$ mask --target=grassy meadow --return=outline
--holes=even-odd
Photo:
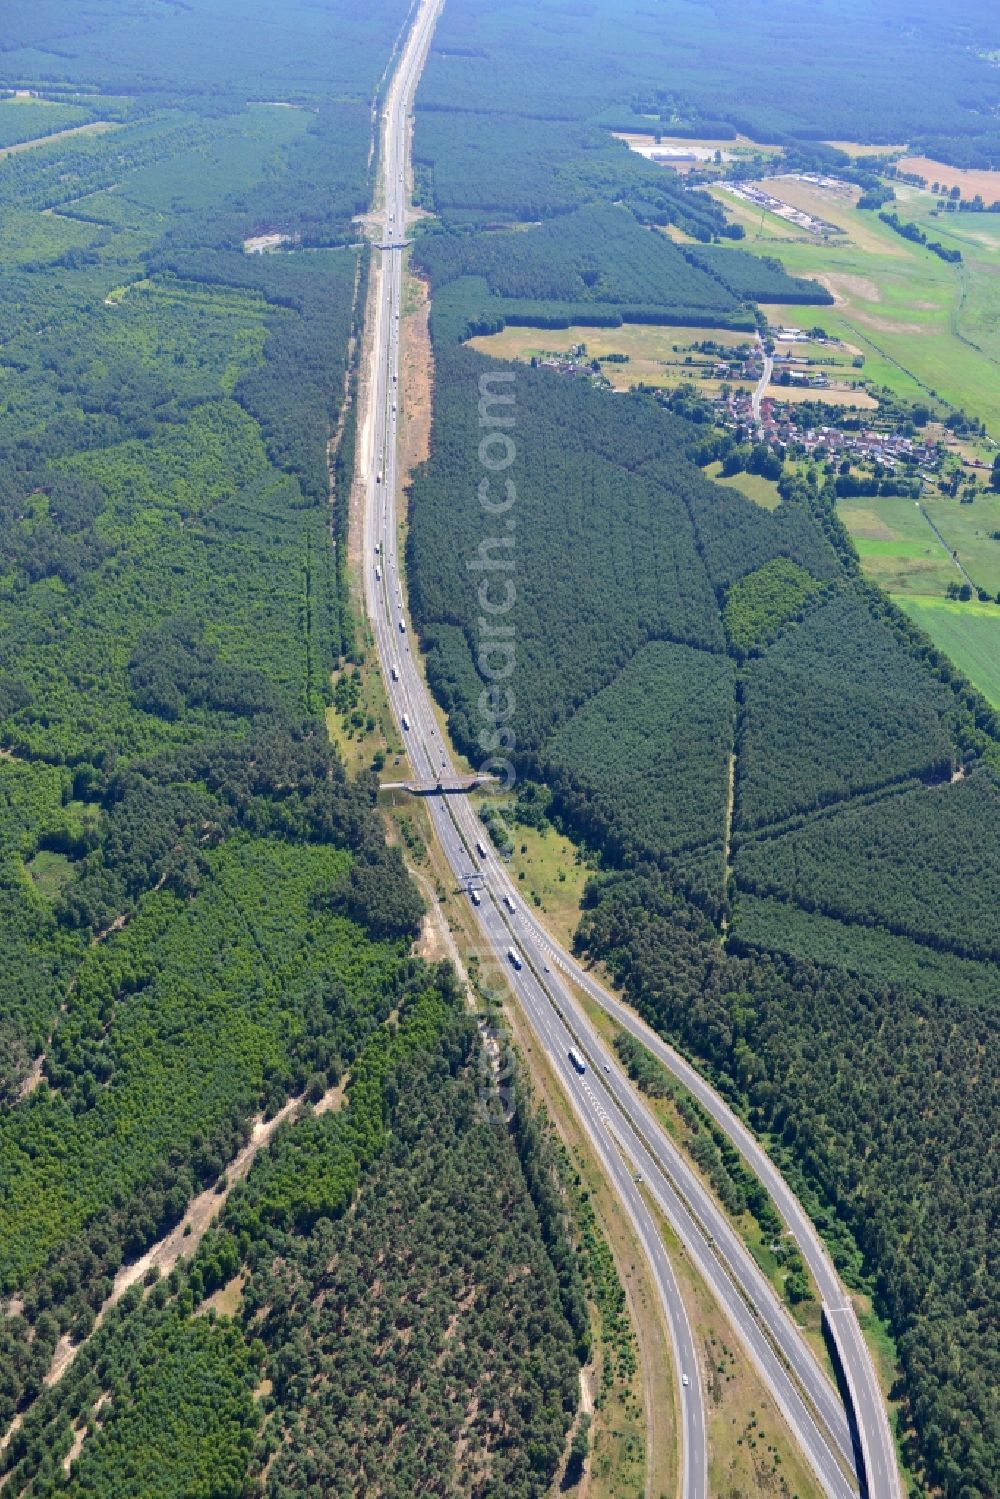
[[[963,670],[984,695],[995,707],[1000,708],[1000,605],[974,602],[959,603],[948,599],[904,597],[897,600],[911,617]]]
[[[866,574],[885,588],[990,701],[1000,706],[1000,604],[995,602],[1000,574],[1000,543],[991,534],[1000,528],[1000,495],[981,493],[972,505],[962,505],[956,498],[928,497],[918,503],[904,498],[842,500],[837,510],[848,527]],[[947,598],[948,584],[965,582],[965,575],[994,596],[993,602],[958,601]]]
[[[601,367],[613,388],[626,390],[639,383],[668,388],[687,380],[698,380],[703,369],[714,366],[712,357],[691,351],[694,344],[708,339],[728,348],[736,348],[751,341],[750,333],[712,327],[675,326],[654,324],[627,324],[613,328],[578,325],[562,329],[509,325],[498,333],[473,337],[470,346],[495,358],[525,360],[567,354],[574,346],[583,345],[589,357],[600,359],[616,354],[627,356],[628,363],[607,363]],[[694,362],[686,366],[684,360],[690,355]]]
[[[1000,590],[1000,540],[996,539],[996,533],[1000,532],[1000,493],[978,492],[973,503],[967,505],[945,496],[928,497],[921,503],[927,514],[937,527],[949,547],[955,552],[977,589],[983,589],[995,597]]]
[[[917,502],[905,497],[877,499],[867,498],[840,501],[838,509],[842,519],[849,529],[867,574],[890,592],[918,596],[943,597],[950,583],[962,581],[961,571],[933,531]]]
[[[824,240],[734,197],[722,187],[712,189],[732,220],[743,225],[747,235],[740,247],[757,254],[777,256],[790,273],[820,280],[836,299],[834,305],[817,309],[815,320],[864,356],[866,377],[913,400],[932,392],[982,419],[992,431],[1000,430],[1000,296],[996,274],[1000,244],[1000,216],[932,215],[937,200],[926,192],[900,186],[895,211],[949,247],[962,249],[963,263],[948,265],[926,248],[903,239],[874,214],[856,209],[857,188],[830,190],[784,178],[772,185],[771,192],[835,225],[839,233]],[[768,306],[771,322],[801,324],[804,315],[801,306]]]
[[[834,305],[815,310],[815,320],[864,358],[864,377],[912,401],[931,394],[984,420],[994,440],[1000,432],[1000,216],[937,212],[937,198],[927,191],[898,183],[893,209],[903,221],[916,223],[930,238],[962,252],[961,264],[947,264],[927,249],[899,236],[873,213],[857,210],[858,189],[844,185],[832,190],[784,178],[771,186],[773,194],[832,223],[837,231],[823,240],[737,199],[720,186],[712,190],[747,235],[740,247],[762,255],[776,255],[790,273],[819,279],[836,299]],[[1000,701],[1000,604],[948,600],[947,587],[966,578],[995,597],[1000,587],[1000,496],[980,490],[971,506],[945,496],[929,496],[918,504],[904,498],[847,500],[838,507],[857,547],[865,572],[897,600],[993,703]],[[768,306],[771,323],[802,325],[804,313],[800,306]]]
[[[735,475],[725,477],[721,475],[721,462],[714,462],[705,468],[706,475],[717,483],[727,488],[735,489],[763,508],[773,512],[781,502],[781,498],[776,482],[763,476],[743,471]]]

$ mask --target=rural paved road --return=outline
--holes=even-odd
[[[761,418],[761,402],[773,376],[773,355],[766,353],[763,340],[758,332],[757,338],[764,360],[763,371],[760,379],[752,395],[752,413],[754,421],[759,423]]]

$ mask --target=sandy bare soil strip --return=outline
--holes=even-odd
[[[75,136],[85,134],[103,133],[120,128],[117,123],[106,121],[94,121],[12,145],[0,149],[0,159],[31,149]]]
[[[192,1200],[182,1220],[162,1239],[137,1260],[121,1268],[115,1278],[112,1290],[95,1319],[94,1332],[100,1327],[108,1313],[127,1291],[154,1268],[163,1276],[169,1275],[181,1257],[191,1256],[221,1211],[233,1186],[246,1177],[257,1154],[269,1144],[280,1124],[305,1103],[303,1095],[289,1100],[270,1120],[259,1114],[253,1121],[250,1140],[226,1168],[223,1189],[209,1188]],[[58,1342],[44,1380],[45,1387],[53,1387],[70,1366],[84,1343],[74,1345],[66,1334]],[[340,1107],[344,1100],[350,1076],[346,1074],[339,1083],[329,1089],[313,1107],[316,1114],[322,1114]],[[24,1412],[17,1415],[0,1441],[0,1452],[4,1451],[23,1422]],[[87,1430],[74,1428],[74,1445],[65,1464],[66,1469],[82,1447]],[[23,1309],[16,1298],[8,1304],[7,1312],[11,1317]],[[0,1479],[1,1489],[6,1479]]]
[[[402,426],[402,467],[404,489],[416,467],[429,458],[433,383],[433,360],[429,331],[430,298],[426,284],[415,277],[407,277],[407,296],[416,299],[416,308],[405,311],[402,321],[401,374],[405,420]]]
[[[96,1316],[95,1331],[128,1289],[144,1278],[151,1269],[159,1270],[161,1276],[168,1275],[182,1256],[191,1256],[221,1211],[233,1186],[246,1177],[257,1154],[269,1144],[280,1124],[305,1103],[303,1096],[290,1099],[270,1120],[259,1114],[253,1121],[250,1139],[225,1170],[223,1189],[209,1188],[193,1199],[180,1222],[162,1239],[138,1259],[122,1267],[115,1278],[112,1291]],[[44,1382],[47,1387],[55,1385],[75,1358],[82,1344],[74,1345],[67,1335],[63,1335],[57,1345]],[[338,1108],[344,1099],[348,1079],[347,1075],[334,1087],[329,1089],[313,1108],[319,1114]],[[4,1450],[23,1419],[19,1415],[0,1442],[0,1451]]]

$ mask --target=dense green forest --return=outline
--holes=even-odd
[[[738,302],[663,235],[642,227],[631,212],[601,205],[581,208],[556,220],[525,231],[471,235],[454,234],[426,235],[417,247],[414,263],[440,287],[461,276],[483,276],[493,296],[572,303],[603,303],[634,308],[653,307],[699,309],[715,314],[737,311]]]
[[[949,1495],[992,1493],[998,1435],[989,1390],[996,1385],[996,1244],[993,1229],[996,1183],[992,1159],[997,1087],[996,969],[962,962],[954,971],[889,938],[866,947],[853,943],[851,926],[823,940],[802,929],[789,956],[783,911],[774,921],[780,941],[751,917],[752,947],[741,939],[724,948],[703,938],[703,915],[652,871],[602,879],[592,890],[579,936],[580,952],[607,960],[631,1000],[650,1022],[702,1059],[729,1098],[764,1137],[808,1205],[849,1282],[870,1291],[891,1325],[902,1370],[903,1446],[912,1464]]]
[[[431,680],[457,744],[478,764],[499,753],[514,764],[523,788],[489,813],[501,842],[516,836],[515,824],[556,825],[599,857],[577,938],[580,953],[606,962],[643,1015],[701,1062],[771,1145],[813,1212],[849,1282],[871,1293],[891,1326],[900,1362],[901,1436],[913,1471],[953,1499],[989,1495],[1000,1439],[985,1391],[997,1375],[995,1250],[989,1230],[997,1186],[988,1160],[996,1105],[996,909],[1000,908],[997,814],[1000,720],[967,682],[881,594],[864,583],[823,473],[785,482],[774,513],[706,480],[700,469],[713,440],[649,395],[615,396],[548,370],[487,360],[462,344],[492,288],[565,296],[581,265],[552,257],[552,282],[523,280],[535,231],[426,238],[419,255],[431,282],[436,386],[430,457],[412,482],[408,546],[411,601]],[[491,411],[511,416],[512,461],[487,479],[478,440]],[[511,646],[489,654],[489,608],[505,599]],[[735,752],[733,825],[727,877],[729,752]],[[512,666],[492,698],[486,689],[498,662]],[[498,245],[526,240],[501,261]],[[501,723],[485,712],[503,702]],[[513,394],[509,410],[489,401]]]
[[[351,646],[352,628],[330,536],[344,521],[329,505],[326,448],[348,377],[348,340],[366,271],[350,218],[366,201],[371,120],[367,101],[403,16],[391,8],[371,17],[370,42],[340,50],[309,110],[248,107],[248,79],[278,82],[245,53],[239,99],[191,105],[188,45],[204,41],[185,19],[155,56],[160,73],[143,100],[89,97],[72,106],[18,101],[7,106],[44,136],[84,117],[114,120],[115,129],[44,143],[1,164],[0,198],[22,227],[0,258],[4,288],[0,506],[0,701],[4,805],[17,812],[0,854],[0,894],[10,935],[10,959],[3,972],[1,1091],[9,1098],[43,1046],[79,953],[81,934],[122,917],[167,872],[158,861],[178,830],[186,829],[185,857],[194,862],[201,792],[157,785],[143,812],[149,828],[114,828],[142,798],[122,794],[122,759],[166,754],[156,773],[166,783],[191,781],[176,754],[222,736],[244,738],[265,720],[284,736],[325,704],[330,667]],[[41,80],[46,26],[58,28],[63,61],[78,44],[92,80],[124,63],[110,44],[114,5],[81,19],[72,41],[56,11],[22,6],[5,24],[4,46],[33,46]],[[263,228],[333,248],[309,255],[245,256],[242,241]],[[157,5],[119,6],[137,24],[128,37],[164,22]],[[286,51],[272,49],[273,68],[293,68],[302,37],[290,24]],[[349,424],[336,463],[342,481],[354,460]],[[216,23],[234,37],[234,15],[218,4]],[[0,53],[11,82],[23,81],[10,52]],[[306,7],[296,12],[307,32],[317,17]],[[65,226],[84,236],[66,245]]]
[[[319,1114],[306,1104],[281,1126],[192,1258],[126,1292],[59,1382],[36,1401],[1,1459],[11,1492],[34,1495],[267,1495],[269,1499],[314,1492],[356,1492],[374,1483],[393,1496],[447,1486],[449,1493],[542,1495],[558,1462],[578,1397],[578,1367],[589,1341],[587,1307],[599,1265],[610,1307],[618,1279],[603,1261],[591,1226],[578,1242],[570,1217],[571,1200],[547,1131],[522,1084],[515,1078],[509,1129],[497,1129],[481,1095],[494,1064],[449,972],[410,963],[398,974],[393,1021],[372,1032],[353,1061],[342,1108]],[[221,1291],[231,1310],[220,1316],[212,1298]]]
[[[421,110],[420,130],[413,149],[423,200],[449,228],[530,222],[565,214],[585,204],[622,203],[643,223],[654,225],[674,223],[701,242],[729,232],[721,208],[706,194],[688,192],[668,175],[612,138],[606,129],[546,116],[548,111],[501,113],[477,101],[474,128],[458,129],[452,111]],[[418,109],[425,99],[426,81],[418,93]],[[425,78],[433,76],[433,62]]]
[[[349,411],[329,476],[327,446],[358,376],[352,348],[369,267],[354,219],[371,198],[372,105],[407,6],[162,0],[9,0],[0,41],[0,85],[45,96],[0,103],[0,169],[0,918],[0,1425],[10,1494],[148,1495],[228,1495],[352,1491],[547,1492],[577,1403],[594,1281],[547,1131],[520,1087],[504,1130],[482,1115],[495,1061],[450,977],[409,957],[422,903],[375,817],[373,777],[349,780],[323,732],[331,669],[356,649],[344,584],[346,499],[356,440]],[[616,397],[538,369],[503,369],[461,345],[468,333],[521,322],[654,320],[754,326],[753,299],[812,300],[818,291],[732,249],[720,207],[611,138],[613,128],[752,135],[792,147],[815,136],[902,141],[962,165],[1000,163],[990,25],[974,4],[760,6],[681,0],[669,7],[447,1],[418,100],[417,190],[439,219],[417,254],[434,292],[435,405],[430,458],[413,483],[409,556],[413,613],[456,743],[477,762],[499,750],[537,784],[512,814],[555,823],[598,855],[577,946],[607,963],[638,1010],[703,1064],[771,1145],[813,1212],[848,1280],[872,1294],[897,1343],[902,1442],[914,1473],[947,1499],[987,1499],[999,1464],[995,1128],[1000,723],[967,682],[883,597],[863,583],[822,474],[787,485],[773,515],[703,477],[704,433],[648,396]],[[108,1304],[118,1271],[178,1225],[196,1193],[219,1190],[255,1124],[296,1103],[191,1259]],[[483,722],[482,590],[510,546],[517,601],[512,709],[501,729]],[[517,494],[509,531],[479,504],[482,376],[514,375],[516,460],[507,474]],[[61,1338],[78,1356],[51,1388],[45,1380]],[[244,253],[259,235],[281,236],[277,254]],[[681,251],[658,232],[669,224],[694,240]]]
[[[721,872],[722,830],[720,807],[724,804],[734,729],[734,665],[723,656],[657,640],[640,649],[612,684],[583,704],[542,746],[540,760],[545,781],[554,790],[566,818],[587,842],[599,844],[611,858],[672,855],[712,846]]]
[[[237,7],[228,0],[202,0],[181,8],[156,0],[105,0],[69,13],[55,0],[12,0],[5,6],[4,33],[0,50],[0,77],[9,85],[47,84],[68,94],[87,83],[113,99],[125,93],[140,110],[150,102],[191,103],[202,115],[221,115],[252,100],[293,100],[311,104],[344,96],[368,99],[376,86],[407,11],[401,0],[374,0],[345,24],[344,10],[336,4],[319,7],[294,0],[278,16],[267,0],[245,0]]]
[[[646,420],[624,434],[616,458],[608,400],[582,383],[543,381],[540,372],[520,370],[517,377],[535,418],[518,426],[518,552],[533,557],[531,569],[518,565],[518,690],[515,720],[518,749],[537,748],[557,724],[614,675],[642,643],[659,637],[721,653],[725,642],[711,586],[699,559],[684,500],[685,481],[705,483],[694,464],[678,470],[669,484],[644,481]],[[412,608],[424,637],[429,675],[451,714],[452,731],[463,748],[480,755],[473,685],[467,674],[478,615],[478,575],[466,565],[491,532],[472,505],[451,507],[446,495],[474,491],[478,481],[476,380],[490,362],[458,347],[439,366],[433,460],[413,485],[413,521],[409,536]],[[603,585],[609,569],[623,584],[611,592]],[[573,445],[561,440],[565,432],[581,433]]]
[[[903,144],[960,166],[1000,166],[1000,139],[995,110],[996,18],[974,0],[958,0],[944,8],[930,0],[891,0],[874,8],[864,0],[830,0],[822,6],[804,7],[795,0],[750,5],[741,0],[677,0],[668,7],[651,7],[636,0],[596,0],[583,8],[521,0],[498,8],[488,0],[452,0],[441,19],[418,101],[427,118],[417,150],[433,158],[437,182],[450,113],[465,117],[453,152],[448,151],[446,201],[479,205],[487,200],[493,140],[499,130],[497,181],[514,180],[532,136],[539,144],[532,177],[540,186],[547,177],[556,189],[570,170],[558,158],[582,152],[591,126],[727,139],[739,131],[767,143],[833,140]]]
[[[861,600],[843,594],[819,603],[780,637],[771,648],[750,663],[743,678],[736,822],[740,828],[769,824],[847,796],[920,775],[933,779],[948,778],[954,765],[953,732],[948,728],[953,695],[924,671],[887,627],[872,619]]]
[[[5,99],[0,102],[0,149],[92,123],[94,116],[90,109],[77,105],[25,99]]]
[[[684,253],[690,263],[708,272],[739,300],[763,303],[827,303],[832,301],[831,294],[815,281],[790,276],[777,259],[769,256],[763,257],[719,245],[707,245],[695,247],[685,247]]]
[[[438,300],[435,314],[440,326],[447,317],[457,336],[500,331],[507,323],[563,327],[573,324],[616,326],[623,322],[705,325],[752,330],[755,326],[753,298],[770,296],[772,300],[822,301],[828,295],[813,283],[786,276],[778,265],[708,245],[704,264],[693,250],[682,250],[645,221],[639,207],[615,193],[615,202],[585,201],[581,207],[568,202],[561,216],[515,230],[488,229],[480,233],[444,220],[445,228],[427,229],[416,242],[411,260],[415,269],[433,282]],[[744,274],[743,261],[761,270]],[[732,275],[725,257],[732,255],[736,269]]]
[[[409,957],[424,906],[374,812],[375,777],[348,778],[324,731],[333,668],[356,650],[343,573],[357,359],[351,350],[367,288],[368,258],[352,219],[371,198],[372,100],[406,14],[402,0],[373,5],[361,19],[342,5],[164,7],[159,0],[101,0],[68,16],[61,5],[8,6],[0,49],[0,82],[39,89],[43,98],[0,104],[0,144],[34,143],[0,162],[0,338],[0,920],[0,1428],[7,1493],[158,1496],[300,1493],[331,1391],[355,1413],[306,1484],[356,1491],[387,1423],[401,1434],[389,1490],[543,1493],[561,1457],[590,1336],[586,1294],[555,1152],[524,1095],[507,1130],[479,1107],[492,1062],[450,976]],[[289,1105],[290,1115],[193,1257],[155,1286],[156,1271],[111,1305],[117,1275],[178,1227],[196,1196],[228,1191],[230,1170],[261,1126]],[[204,1302],[227,1282],[247,1290],[230,1321]],[[55,1350],[77,1354],[63,1380],[46,1387]],[[246,254],[246,240],[281,235],[277,253]],[[311,1110],[347,1085],[343,1109]],[[391,1279],[377,1265],[386,1247],[398,1255]],[[413,1237],[396,1239],[394,1200]],[[483,1350],[500,1345],[508,1357],[492,1368]],[[46,140],[87,123],[107,127]]]
[[[807,909],[911,937],[933,948],[988,961],[1000,960],[1000,935],[996,894],[1000,877],[1000,849],[993,834],[1000,814],[1000,782],[992,770],[980,769],[956,784],[920,787],[814,819],[793,830],[741,845],[737,861],[737,883],[758,894],[779,894]]]

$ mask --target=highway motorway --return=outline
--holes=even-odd
[[[707,1457],[702,1383],[692,1332],[648,1202],[662,1211],[718,1299],[830,1499],[847,1499],[857,1491],[851,1434],[840,1399],[798,1329],[722,1212],[629,1081],[591,1023],[564,974],[642,1039],[698,1097],[764,1180],[836,1315],[843,1345],[857,1354],[857,1387],[880,1412],[892,1457],[882,1470],[870,1462],[860,1421],[870,1499],[898,1499],[894,1452],[872,1368],[852,1310],[809,1220],[758,1143],[698,1074],[557,945],[522,901],[466,797],[431,796],[427,808],[456,881],[477,870],[487,881],[476,914],[485,950],[501,966],[628,1213],[649,1260],[673,1344],[679,1408],[682,1414],[682,1492],[685,1499],[702,1499],[707,1492]],[[365,466],[364,595],[389,695],[414,773],[427,780],[456,774],[415,655],[400,579],[396,520],[400,296],[407,203],[409,111],[441,1],[422,0],[387,93],[381,163],[384,219],[381,260],[372,277],[373,337],[371,370],[363,395],[361,455]],[[582,1077],[568,1059],[572,1047],[590,1064]],[[869,1427],[882,1441],[874,1411]],[[519,967],[507,956],[513,947]]]
[[[634,1035],[691,1094],[720,1127],[768,1191],[811,1272],[838,1346],[843,1369],[848,1381],[864,1459],[865,1475],[871,1499],[897,1499],[901,1492],[894,1445],[886,1407],[854,1308],[817,1230],[772,1159],[743,1122],[689,1062],[674,1050],[631,1009],[556,944],[526,906],[522,914],[552,965],[559,968],[620,1025]]]
[[[394,713],[407,742],[411,763],[417,776],[433,779],[449,770],[449,756],[439,736],[430,701],[411,652],[396,554],[396,513],[399,345],[399,315],[407,201],[407,138],[409,109],[441,0],[423,0],[390,87],[385,110],[382,165],[384,230],[382,264],[373,280],[374,340],[361,447],[366,469],[366,500],[364,512],[364,583],[366,604]],[[485,948],[506,966],[513,987],[559,1077],[646,1254],[672,1344],[681,1424],[681,1492],[684,1499],[707,1499],[708,1483],[704,1397],[693,1333],[653,1214],[606,1124],[604,1105],[590,1082],[579,1076],[568,1059],[572,1042],[527,964],[516,970],[504,956],[511,941],[498,907],[488,895],[478,910]],[[468,852],[440,797],[429,801],[432,818],[457,878],[470,868]]]

